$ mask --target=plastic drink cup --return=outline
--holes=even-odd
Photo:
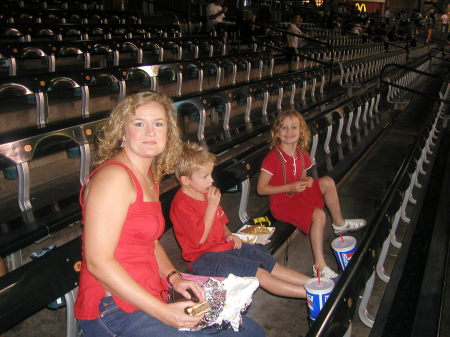
[[[354,253],[356,248],[356,239],[351,236],[343,236],[337,238],[332,241],[331,245],[337,260],[338,260],[341,271],[345,269]]]
[[[320,277],[320,283],[318,278],[313,278],[308,280],[305,284],[305,288],[307,297],[307,302],[310,320],[315,320],[331,293],[334,287],[334,283],[331,279]]]

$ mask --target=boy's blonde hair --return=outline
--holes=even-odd
[[[191,177],[194,171],[207,164],[215,165],[216,159],[214,155],[208,151],[207,147],[199,145],[195,143],[190,143],[188,142],[183,145],[182,153],[178,162],[175,167],[175,174],[179,182],[182,176]]]
[[[300,138],[298,142],[297,147],[300,151],[305,152],[309,151],[310,138],[311,134],[308,126],[305,120],[301,114],[297,111],[293,109],[289,109],[280,113],[274,122],[272,126],[271,133],[271,137],[270,148],[273,149],[277,145],[281,143],[278,137],[278,133],[285,119],[289,117],[298,119],[300,124]]]

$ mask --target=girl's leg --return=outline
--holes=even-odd
[[[306,292],[303,286],[289,282],[285,281],[274,276],[266,270],[261,268],[258,268],[256,275],[261,286],[263,288],[273,294],[281,296],[289,297],[302,298],[306,298]]]
[[[324,211],[320,208],[316,208],[313,213],[312,222],[310,233],[310,238],[313,256],[316,267],[322,269],[328,264],[326,264],[323,252],[324,231],[326,223],[326,215]]]
[[[324,200],[326,205],[329,210],[332,217],[333,222],[332,226],[335,234],[342,234],[349,231],[355,231],[360,229],[366,226],[366,221],[363,219],[344,219],[342,215],[339,200],[335,183],[333,179],[329,177],[324,177],[319,179],[319,183],[321,191],[324,196]]]
[[[271,272],[272,275],[277,278],[288,282],[302,286],[303,286],[310,277],[307,276],[294,270],[287,268],[277,263]]]
[[[333,179],[327,176],[319,178],[319,183],[321,191],[324,197],[325,204],[330,212],[334,225],[339,226],[344,225],[344,219],[342,215],[339,200],[335,183]]]

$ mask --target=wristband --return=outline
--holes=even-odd
[[[170,272],[166,277],[166,279],[169,285],[172,286],[174,285],[170,282],[170,278],[175,274],[176,274],[180,275],[178,271],[174,270]]]

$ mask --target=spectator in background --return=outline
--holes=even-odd
[[[207,22],[207,28],[208,32],[213,31],[215,31],[215,27],[218,23],[222,22],[228,9],[227,7],[223,7],[224,0],[216,0],[216,1],[209,3],[206,8]]]
[[[416,37],[419,33],[420,29],[422,25],[422,14],[416,9],[414,9],[411,18],[412,22],[414,26],[414,34]]]
[[[442,28],[442,32],[448,32],[448,17],[447,13],[444,13],[441,17]]]
[[[255,40],[255,35],[256,33],[261,31],[259,28],[257,31],[257,27],[253,24],[256,22],[256,15],[251,11],[247,11],[244,16],[243,20],[241,21],[240,22],[240,39],[241,43],[247,44],[251,44],[256,41]]]
[[[386,9],[384,15],[385,22],[389,27],[391,14],[389,8],[389,7],[386,7]]]
[[[352,34],[360,36],[362,35],[363,29],[360,23],[358,22],[357,22],[353,24],[352,25],[350,32]]]
[[[410,35],[410,31],[411,31],[409,22],[407,18],[403,16],[400,16],[400,20],[396,23],[396,32],[398,39],[403,40],[407,40],[408,36]]]
[[[287,42],[288,48],[292,50],[297,54],[298,52],[298,48],[301,48],[305,43],[304,39],[298,36],[287,34]],[[298,35],[303,35],[303,32],[300,30],[300,26],[303,21],[303,18],[299,15],[294,15],[291,23],[288,27],[286,32],[291,33]]]
[[[256,41],[256,36],[264,36],[266,33],[266,28],[254,23],[261,22],[265,22],[259,20],[256,14],[251,10],[250,10],[243,13],[243,17],[240,21],[240,41],[243,43],[251,44]]]
[[[433,19],[431,15],[432,14],[430,14],[426,16],[425,20],[426,38],[426,43],[429,43],[430,39],[431,40],[433,25]]]

